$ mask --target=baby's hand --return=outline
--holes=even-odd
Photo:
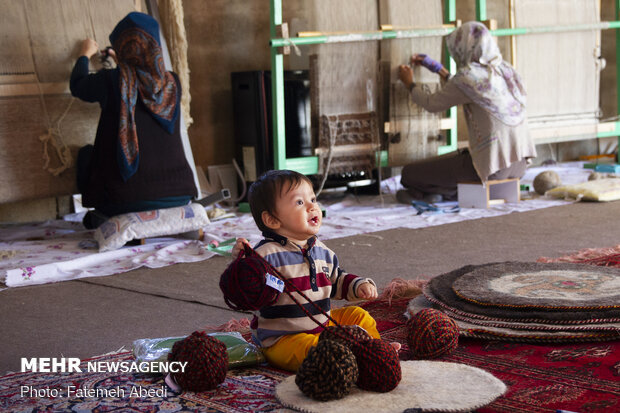
[[[378,296],[377,290],[374,284],[373,284],[369,282],[365,282],[361,284],[360,284],[357,289],[356,295],[360,298],[368,300],[373,300],[377,298]]]
[[[236,242],[232,250],[231,251],[231,255],[233,259],[237,259],[237,258],[242,250],[244,250],[244,245],[246,245],[251,246],[248,240],[244,238],[237,238]]]

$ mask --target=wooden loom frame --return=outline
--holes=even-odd
[[[270,38],[272,85],[272,116],[273,126],[274,169],[291,169],[306,174],[318,174],[318,157],[286,158],[284,113],[283,48],[291,46],[343,42],[388,40],[388,39],[432,36],[442,36],[451,32],[453,28],[406,30],[387,30],[356,33],[320,34],[301,37],[281,36],[282,18],[282,0],[270,0]],[[494,36],[512,36],[536,33],[616,29],[616,50],[618,56],[620,49],[620,0],[615,0],[616,20],[590,24],[525,28],[507,28],[491,30]],[[457,150],[456,107],[449,109],[449,118],[453,120],[453,126],[448,130],[447,144],[438,148],[438,155]],[[597,138],[618,137],[620,147],[620,121],[598,124]],[[456,0],[444,0],[444,22],[449,23],[456,22]],[[486,20],[486,0],[476,0],[476,20],[481,21]],[[387,166],[387,151],[380,151],[379,157],[381,166]],[[617,96],[618,111],[620,111],[620,82],[617,81],[618,98]],[[456,65],[450,57],[448,70],[453,71]],[[620,65],[616,66],[616,79],[620,78]],[[620,162],[620,150],[616,159]]]
[[[620,0],[614,0],[616,21],[603,21],[593,24],[585,24],[520,28],[507,28],[491,30],[491,33],[495,36],[511,36],[541,33],[564,32],[591,30],[600,30],[615,29],[616,33],[616,56],[620,56]],[[618,146],[620,149],[620,121],[614,121],[612,122],[598,123],[596,138],[618,137]],[[476,20],[481,21],[487,20],[487,13],[486,0],[476,0]],[[581,140],[578,136],[562,137],[547,139],[538,139],[533,143],[554,143]],[[620,81],[620,65],[616,64],[617,112],[620,112]],[[616,161],[620,163],[620,151],[617,151]],[[514,53],[514,47],[512,47],[512,53]]]
[[[283,60],[283,48],[290,46],[364,41],[373,41],[403,38],[442,36],[448,34],[453,30],[453,26],[433,29],[394,30],[390,26],[387,30],[353,33],[342,33],[326,35],[319,34],[301,37],[293,37],[281,36],[282,18],[282,0],[270,0],[270,36],[272,87],[272,106],[274,169],[291,169],[307,175],[318,173],[318,156],[312,156],[297,158],[286,158],[284,103]],[[440,146],[438,150],[439,154],[447,153],[457,149],[457,143],[456,106],[448,109],[448,115],[452,122],[447,134],[447,145]],[[455,23],[456,9],[455,0],[446,0],[444,22]],[[378,159],[380,166],[388,166],[388,158],[387,151],[379,151]],[[455,66],[454,60],[450,59],[449,69],[453,70]]]

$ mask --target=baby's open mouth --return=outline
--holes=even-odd
[[[318,216],[316,216],[312,218],[311,217],[310,222],[311,224],[316,225],[318,224],[319,220]]]

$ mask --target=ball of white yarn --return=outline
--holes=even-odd
[[[536,176],[533,182],[534,188],[537,194],[543,195],[549,190],[550,190],[561,185],[561,179],[559,175],[555,171],[551,170],[547,170],[540,173]]]

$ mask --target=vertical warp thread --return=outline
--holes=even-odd
[[[413,161],[437,155],[439,143],[436,138],[439,134],[441,114],[428,112],[410,101],[409,92],[398,79],[398,65],[409,64],[412,53],[425,53],[440,60],[442,53],[442,37],[436,36],[405,39],[398,39],[382,43],[382,60],[390,62],[391,72],[391,84],[389,89],[391,106],[390,113],[391,132],[395,134],[400,133],[400,141],[391,143],[388,149],[389,164],[393,166],[405,165]],[[382,0],[382,23],[391,24],[396,27],[420,28],[441,26],[443,22],[441,1],[418,0]],[[437,75],[416,67],[413,72],[416,83],[429,91],[435,91],[438,87],[440,79]]]

